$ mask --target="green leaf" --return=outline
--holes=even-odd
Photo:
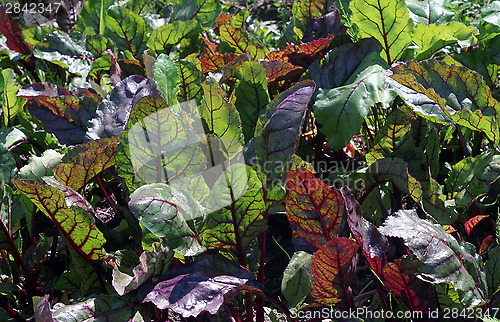
[[[230,158],[237,153],[242,151],[242,145],[243,141],[241,123],[238,111],[236,109],[235,104],[228,102],[226,94],[219,86],[213,78],[209,78],[202,84],[203,96],[200,107],[201,117],[206,121],[208,132],[214,134],[222,141],[223,149]]]
[[[254,137],[255,127],[259,115],[265,111],[265,107],[269,102],[269,96],[267,90],[268,84],[265,69],[257,62],[251,61],[249,62],[244,62],[238,70],[238,78],[235,90],[236,99],[235,104],[236,105],[242,120],[243,132],[246,141],[248,141]]]
[[[497,100],[493,98],[490,90],[484,81],[482,76],[475,72],[466,68],[448,64],[432,59],[420,62],[412,61],[390,68],[393,73],[390,77],[395,80],[394,87],[400,96],[420,115],[434,122],[449,124],[457,124],[478,131],[484,132],[488,138],[496,146],[500,141],[500,136],[497,119],[500,112],[500,105]]]
[[[63,305],[52,311],[53,317],[53,321],[57,322],[61,322],[73,320],[81,321],[90,320],[98,320],[104,317],[117,321],[128,321],[131,316],[131,308],[137,306],[137,298],[134,296],[123,296],[98,294],[100,295],[94,295],[84,301],[69,305]]]
[[[3,183],[8,184],[10,183],[11,179],[13,179],[17,173],[16,162],[14,158],[8,149],[3,145],[5,144],[0,143],[0,183],[3,184]]]
[[[311,20],[313,21],[318,18],[324,15],[332,5],[335,1],[327,0],[301,0],[293,4],[292,11],[292,20],[294,27],[299,28],[303,35],[306,31],[307,25]]]
[[[182,59],[178,61],[177,60],[176,65],[178,69],[180,80],[180,91],[178,94],[177,99],[181,102],[186,102],[194,99],[197,104],[200,102],[202,94],[202,89],[201,84],[204,80],[202,72],[196,67],[194,63],[184,59]]]
[[[495,183],[500,176],[500,154],[493,150],[488,150],[475,157],[469,157],[453,165],[448,177],[445,181],[445,183],[449,198],[454,198],[457,206],[462,207],[469,207],[473,201],[480,196],[486,194],[490,189],[491,185]]]
[[[313,277],[313,281],[311,294],[314,298],[314,303],[321,305],[334,305],[338,303],[349,295],[345,287],[350,284],[350,276],[352,272],[353,258],[356,254],[359,247],[357,243],[347,238],[341,237],[335,237],[322,246],[312,257],[311,273]]]
[[[290,170],[286,178],[286,184],[287,194],[285,201],[286,213],[292,229],[296,247],[306,247],[306,251],[312,246],[314,250],[318,249],[328,241],[341,234],[341,224],[344,219],[345,222],[345,207],[341,194],[337,191],[333,190],[326,184],[316,178],[312,172],[304,168],[300,168],[295,170]]]
[[[419,277],[424,280],[435,284],[450,282],[460,295],[460,299],[465,308],[474,308],[486,302],[487,290],[486,275],[479,255],[471,253],[473,246],[467,243],[459,244],[455,238],[445,232],[443,227],[428,220],[420,219],[414,211],[400,210],[394,215],[389,217],[379,229],[380,232],[388,236],[403,238],[406,245],[420,261]]]
[[[175,104],[178,90],[178,84],[180,80],[177,68],[174,63],[167,55],[162,54],[158,56],[158,57],[154,65],[154,78],[158,85],[158,89],[162,91],[162,95],[168,105],[171,106]]]
[[[44,151],[40,157],[33,155],[29,160],[27,164],[21,168],[19,172],[20,178],[25,179],[33,180],[40,183],[44,183],[41,177],[53,175],[53,170],[61,161],[63,155],[57,151],[49,149]]]
[[[477,29],[473,27],[468,27],[459,22],[454,21],[441,25],[432,24],[428,25],[421,23],[415,26],[412,37],[413,41],[419,48],[415,54],[415,60],[421,60],[426,59],[431,57],[438,51],[448,45],[457,43],[464,47],[472,46],[476,44],[477,40],[474,34],[478,33]]]
[[[11,124],[14,117],[21,111],[27,100],[21,97],[17,97],[16,94],[19,88],[15,85],[13,81],[14,75],[14,71],[11,69],[3,69],[0,75],[0,104],[2,108],[3,116],[3,123],[7,128]]]
[[[105,17],[108,9],[114,2],[114,0],[89,0],[84,3],[81,13],[78,16],[77,22],[75,26],[75,30],[85,32],[85,34],[93,35],[98,34],[104,34],[100,31],[105,27],[105,23],[106,19],[101,19],[100,15],[95,13],[100,13]]]
[[[413,27],[412,21],[409,17],[408,10],[404,0],[355,0],[348,6],[352,12],[351,22],[357,25],[359,29],[359,36],[364,37],[373,37],[379,41],[383,49],[383,54],[380,54],[390,66],[399,59],[403,52],[412,40],[411,32]]]
[[[347,144],[354,135],[358,133],[365,118],[370,111],[370,107],[380,102],[387,106],[392,100],[393,96],[388,89],[383,72],[385,69],[380,65],[376,64],[363,68],[358,68],[347,82],[348,85],[331,89],[324,89],[320,88],[313,107],[314,114],[320,125],[319,130],[326,135],[328,146],[334,150],[340,150]],[[378,54],[370,54],[363,60],[371,62],[378,57]]]
[[[301,127],[304,119],[308,104],[314,92],[315,85],[311,80],[306,80],[298,83],[274,98],[267,108],[262,130],[256,138],[256,155],[259,160],[256,160],[268,176],[268,180],[272,180],[283,177],[287,171],[288,163],[292,160],[296,143],[301,133]]]
[[[409,10],[410,17],[414,22],[415,24],[422,23],[427,25],[431,24],[435,24],[439,25],[449,21],[453,18],[454,12],[447,7],[448,0],[405,0]]]
[[[221,5],[219,0],[176,0],[173,2],[174,8],[171,16],[170,21],[178,21],[176,20],[185,21],[195,19],[201,23],[205,27],[213,27],[216,19],[222,12]]]
[[[170,247],[176,252],[186,256],[194,256],[206,250],[200,243],[199,239],[194,229],[189,226],[188,221],[203,216],[203,212],[199,204],[194,201],[188,194],[170,185],[163,183],[155,183],[142,186],[135,191],[130,195],[129,207],[131,211],[147,229],[157,236],[165,239]]]
[[[107,10],[106,27],[105,36],[113,41],[121,51],[129,51],[136,57],[140,57],[146,48],[146,35],[152,31],[150,26],[146,24],[143,18],[136,13],[126,8],[117,6],[112,6]]]
[[[115,137],[108,139],[104,139],[94,140],[88,143],[76,146],[69,151],[64,158],[74,160],[68,160],[69,163],[59,163],[53,170],[55,178],[60,182],[70,187],[75,190],[79,190],[83,187],[98,174],[110,167],[114,166],[117,147],[120,141],[120,137]],[[71,159],[70,155],[78,154]]]
[[[183,182],[205,170],[207,160],[202,150],[196,133],[191,129],[175,114],[170,109],[163,98],[158,96],[147,96],[140,99],[131,112],[117,152],[116,163],[118,174],[125,179],[128,189],[132,192],[144,183],[175,183],[185,188]]]
[[[249,52],[252,60],[264,59],[269,50],[257,41],[252,41],[247,33],[244,29],[234,27],[226,24],[219,28],[220,35],[220,39],[236,50],[236,53],[243,54]]]
[[[496,246],[488,252],[488,259],[485,264],[486,277],[488,282],[489,298],[491,298],[496,292],[500,290],[500,246]]]
[[[255,238],[267,228],[263,215],[266,208],[264,200],[262,183],[254,170],[250,167],[244,164],[236,163],[227,168],[217,181],[212,189],[207,202],[207,209],[212,212],[208,214],[203,225],[202,234],[203,240],[209,248],[222,249],[228,249],[238,256],[239,261],[246,261],[246,249]],[[212,210],[220,209],[216,211]]]
[[[28,183],[24,181],[14,180],[14,185],[36,205],[38,209],[53,221],[68,244],[86,261],[97,260],[101,259],[103,255],[102,248],[105,242],[102,234],[96,226],[94,218],[81,208],[74,206],[70,208],[67,207],[64,194],[54,187],[43,185]]]
[[[303,251],[296,251],[290,260],[283,274],[282,282],[281,286],[282,292],[288,303],[291,308],[294,308],[302,304],[310,292],[312,281],[311,269],[312,261],[312,255]]]
[[[172,46],[177,44],[184,38],[189,38],[200,33],[202,29],[199,22],[195,20],[189,20],[187,21],[175,21],[171,23],[162,26],[154,30],[149,38],[147,42],[147,46],[152,50],[157,51],[170,50]]]
[[[480,11],[480,16],[484,21],[496,26],[500,26],[500,20],[499,16],[500,8],[500,1],[491,1],[493,2],[488,2]]]

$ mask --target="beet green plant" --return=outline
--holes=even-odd
[[[203,321],[309,321],[347,316],[356,320],[442,318],[490,321],[499,319],[500,261],[500,185],[500,98],[499,85],[500,14],[498,1],[310,0],[252,3],[250,11],[238,8],[238,3],[202,0],[61,1],[57,12],[30,12],[22,6],[0,5],[0,187],[0,320],[30,320]]]

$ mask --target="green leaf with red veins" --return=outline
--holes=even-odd
[[[345,220],[345,207],[341,194],[337,191],[333,190],[319,179],[316,178],[312,172],[304,168],[298,168],[300,169],[290,170],[286,178],[286,184],[287,194],[285,198],[285,204],[287,216],[290,223],[297,246],[301,244],[318,249],[328,241],[340,234],[342,221]]]
[[[420,62],[412,61],[390,68],[393,74],[389,77],[394,79],[397,92],[417,113],[434,122],[449,124],[457,124],[478,131],[484,132],[490,141],[496,146],[500,141],[498,119],[500,112],[500,104],[492,95],[491,91],[486,84],[480,74],[466,68],[448,64],[432,59]]]
[[[112,6],[107,10],[106,27],[105,36],[113,41],[121,51],[130,51],[136,58],[140,57],[146,48],[147,35],[152,31],[151,27],[145,22],[143,18],[136,13],[126,8],[117,6]]]
[[[119,295],[122,295],[136,289],[149,279],[154,277],[158,278],[164,274],[169,267],[174,255],[171,249],[166,246],[159,243],[153,243],[153,251],[145,251],[140,255],[138,264],[134,268],[122,265],[123,261],[118,265],[114,267],[112,285]],[[134,274],[132,276],[125,272],[130,271]]]
[[[315,84],[309,80],[305,80],[294,85],[284,92],[274,98],[272,102],[268,104],[261,132],[256,132],[256,155],[262,168],[267,175],[270,181],[281,178],[286,174],[289,164],[292,160],[296,143],[300,137],[302,124],[307,110],[308,104],[315,90]]]
[[[266,206],[263,197],[263,191],[262,184],[256,172],[250,167],[244,164],[236,163],[227,168],[217,181],[212,189],[207,201],[207,210],[208,214],[203,225],[202,236],[205,244],[210,248],[231,250],[237,256],[240,264],[246,262],[246,249],[255,238],[262,232],[268,228],[263,217]]]
[[[201,116],[206,122],[209,133],[215,134],[221,141],[223,145],[222,149],[227,153],[228,159],[234,155],[242,150],[243,139],[240,116],[234,104],[228,102],[225,91],[220,88],[218,84],[213,78],[209,78],[202,84],[203,94],[200,110]]]
[[[201,84],[204,80],[202,73],[195,65],[196,64],[184,59],[180,59],[176,64],[178,71],[180,79],[180,92],[176,98],[181,102],[192,100],[195,100],[197,104],[200,102],[202,94]]]
[[[467,308],[474,308],[485,303],[488,292],[486,277],[481,258],[475,251],[474,246],[465,242],[459,243],[454,237],[447,233],[441,225],[433,223],[429,220],[420,219],[414,210],[402,210],[389,217],[379,229],[382,234],[389,236],[402,238],[407,246],[420,261],[419,278],[434,284],[446,282],[451,283],[459,294],[461,303]]]
[[[52,220],[68,244],[83,258],[88,261],[101,259],[103,255],[102,250],[105,240],[102,234],[95,225],[95,220],[83,209],[75,206],[68,208],[65,200],[66,198],[64,194],[56,188],[49,186],[29,183],[19,180],[14,180],[13,184],[37,206],[39,210]]]
[[[100,12],[104,13],[104,19],[109,7],[115,2],[112,0],[89,0],[84,3],[82,7],[83,7],[81,12],[78,16],[77,22],[75,26],[75,30],[83,32],[87,28],[91,27],[90,35],[100,34],[101,29],[105,28],[105,26],[101,26],[101,22],[106,23],[106,18],[101,21],[100,16]]]
[[[454,198],[458,207],[469,207],[473,200],[487,193],[500,176],[500,154],[493,150],[488,150],[475,157],[469,157],[453,165],[448,177],[445,181],[445,185],[448,193],[448,198]]]
[[[412,41],[412,35],[413,23],[409,16],[408,10],[404,0],[356,0],[349,4],[349,9],[352,11],[351,22],[357,25],[359,29],[359,37],[373,37],[379,41],[383,49],[381,55],[390,66],[399,59],[403,52]]]
[[[311,20],[318,18],[328,11],[329,6],[332,5],[333,1],[327,0],[302,0],[293,4],[292,11],[293,23],[295,27],[299,28],[303,32],[305,32],[307,23]]]
[[[373,271],[379,276],[381,276],[383,266],[385,265],[386,259],[385,250],[388,244],[386,237],[380,233],[376,226],[362,217],[362,211],[361,207],[357,201],[353,196],[350,190],[347,186],[341,187],[341,193],[344,200],[347,213],[347,221],[350,229],[357,241],[362,247],[363,253]]]
[[[176,20],[185,21],[195,19],[201,23],[205,27],[213,27],[216,19],[221,13],[221,5],[220,1],[216,0],[174,0],[173,3],[173,11],[169,21],[178,21]]]
[[[189,38],[200,33],[203,30],[198,21],[194,20],[190,20],[186,21],[176,21],[162,26],[154,30],[149,38],[147,42],[147,46],[151,49],[158,52],[159,51],[167,50],[171,49],[174,45],[178,44],[183,38]]]
[[[19,89],[13,82],[14,73],[12,69],[3,69],[0,75],[0,104],[2,108],[3,114],[3,123],[5,127],[9,127],[14,117],[21,111],[27,100],[21,97],[17,97],[16,94]]]
[[[264,59],[269,50],[260,43],[253,43],[248,35],[244,29],[238,28],[228,25],[224,25],[219,28],[220,34],[220,39],[228,44],[237,51],[235,53],[241,54],[249,52],[252,60]]]
[[[340,237],[336,237],[330,240],[314,253],[312,257],[312,261],[311,272],[313,279],[311,294],[314,298],[314,303],[321,305],[334,305],[342,301],[351,301],[348,289],[350,285],[350,276],[352,275],[353,263],[353,259],[357,252],[359,245],[355,242],[347,238]]]
[[[424,311],[427,307],[428,300],[427,295],[431,290],[428,284],[424,282],[417,277],[418,271],[418,260],[411,261],[406,258],[399,258],[393,263],[388,263],[383,267],[382,274],[382,280],[385,286],[397,296],[403,299],[411,311]]]
[[[491,298],[500,288],[500,246],[497,245],[492,249],[488,252],[488,259],[485,264],[486,276],[488,282],[489,298]]]
[[[132,192],[144,183],[164,183],[168,181],[173,184],[173,180],[182,185],[182,180],[189,178],[200,173],[206,167],[206,158],[201,148],[196,133],[183,122],[180,117],[173,113],[161,96],[146,96],[138,101],[131,113],[119,146],[116,158],[116,163],[118,174],[125,179],[128,189]]]
[[[68,208],[70,208],[73,206],[79,207],[83,209],[88,213],[94,215],[94,210],[91,204],[78,193],[70,187],[66,186],[62,184],[53,177],[46,176],[42,178],[45,183],[57,189],[65,195],[65,202]]]
[[[312,255],[304,251],[296,251],[290,260],[284,272],[281,286],[282,292],[291,308],[294,308],[303,303],[310,292],[312,281],[311,269],[312,261]]]
[[[129,207],[131,211],[147,229],[157,236],[165,239],[170,247],[176,252],[186,256],[194,256],[204,251],[206,249],[201,245],[197,234],[187,221],[204,216],[199,204],[194,201],[188,194],[170,185],[163,183],[155,183],[142,186],[135,191],[130,196]]]
[[[267,91],[268,80],[265,69],[257,62],[252,61],[248,62],[244,62],[238,70],[238,78],[235,90],[236,99],[235,104],[241,117],[243,132],[246,141],[247,141],[254,137],[255,127],[258,118],[265,110],[266,106],[269,102],[269,95]]]
[[[451,20],[454,16],[454,12],[447,8],[447,0],[407,0],[406,3],[408,7],[410,16],[415,23],[423,23],[427,25],[436,23],[435,24],[439,25]]]
[[[414,27],[412,39],[419,48],[415,54],[415,60],[423,60],[431,57],[441,49],[448,45],[456,43],[460,44],[463,47],[469,47],[477,44],[477,38],[473,35],[479,33],[475,27],[468,27],[461,23],[456,21],[445,24],[441,25],[432,24],[428,25],[421,23]]]
[[[79,190],[83,187],[99,173],[115,165],[115,159],[117,151],[117,147],[120,141],[121,137],[115,137],[111,138],[101,139],[91,141],[91,142],[74,147],[66,154],[62,161],[65,162],[64,158],[71,163],[59,163],[53,170],[54,175],[57,180],[65,185],[70,187],[75,190]],[[75,157],[68,156],[69,153]]]

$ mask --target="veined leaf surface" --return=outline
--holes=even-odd
[[[171,21],[186,21],[190,20],[195,19],[201,23],[205,27],[212,27],[215,21],[221,12],[221,5],[220,1],[216,0],[176,0],[172,3],[174,4],[174,9],[171,17]]]
[[[14,84],[13,79],[14,73],[12,69],[3,69],[0,75],[0,104],[2,108],[3,114],[3,122],[4,126],[8,127],[13,119],[19,111],[21,111],[23,107],[26,102],[26,99],[21,97],[17,97],[16,94],[19,88]]]
[[[432,24],[442,24],[451,20],[454,14],[454,12],[447,7],[447,0],[405,0],[409,10],[410,17],[414,22],[415,24],[422,23],[427,25]]]
[[[269,50],[260,44],[254,44],[249,37],[245,30],[241,29],[228,25],[224,25],[219,28],[220,32],[220,39],[226,42],[235,49],[237,53],[241,54],[249,52],[252,60],[262,59],[266,57],[264,56],[269,53]]]
[[[348,6],[352,12],[351,21],[358,26],[360,36],[369,37],[373,37],[379,41],[383,49],[383,54],[380,54],[390,66],[396,62],[412,39],[411,33],[413,24],[409,16],[407,7],[404,0],[355,0]]]
[[[312,284],[311,266],[312,264],[312,255],[304,251],[296,251],[293,255],[288,264],[287,267],[283,273],[283,277],[281,287],[283,294],[289,303],[290,307],[294,308],[301,304],[306,298],[309,295]]]
[[[190,20],[186,21],[175,21],[171,23],[162,26],[154,30],[151,35],[147,41],[147,46],[151,49],[156,51],[160,51],[169,49],[173,46],[181,41],[185,37],[190,37],[198,34],[202,29],[198,21],[194,20]]]
[[[481,259],[478,254],[471,254],[473,246],[467,243],[459,243],[454,237],[446,233],[441,225],[435,224],[428,220],[420,219],[414,211],[401,210],[389,217],[379,229],[380,233],[390,236],[402,238],[407,246],[419,260],[421,265],[419,275],[425,280],[435,284],[446,282],[450,282],[458,292],[462,303],[467,308],[473,308],[484,303],[488,292],[486,277]]]
[[[342,221],[345,217],[345,207],[341,194],[331,188],[320,180],[316,178],[312,172],[304,168],[300,168],[295,170],[290,170],[286,178],[286,183],[287,195],[285,199],[285,203],[287,216],[292,228],[294,237],[298,239],[299,246],[301,242],[316,249],[318,249],[328,241],[339,235]]]

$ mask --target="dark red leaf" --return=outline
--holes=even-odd
[[[0,6],[0,31],[7,39],[7,47],[11,50],[15,51],[24,55],[30,54],[31,49],[28,44],[24,40],[24,38],[18,25],[10,16],[6,11],[8,9],[4,6]]]
[[[478,215],[466,221],[464,225],[467,233],[469,235],[473,229],[479,222],[485,218],[489,217],[489,215]]]

